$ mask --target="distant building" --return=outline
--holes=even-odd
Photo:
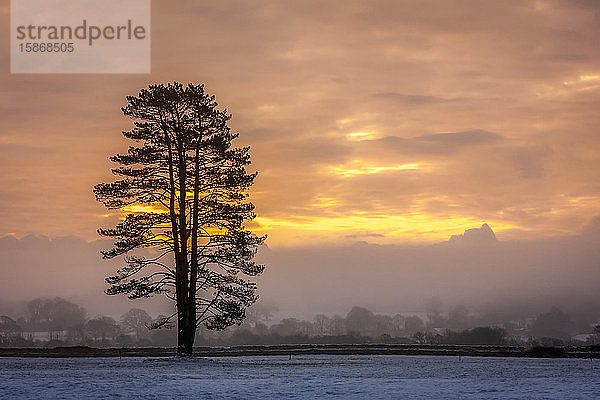
[[[67,330],[61,330],[59,331],[23,331],[21,336],[26,340],[34,342],[64,341],[70,338],[70,332]]]

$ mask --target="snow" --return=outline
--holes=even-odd
[[[323,356],[267,357],[226,357],[210,359],[146,358],[91,358],[69,359],[34,358],[0,358],[0,399],[30,399],[49,398],[72,399],[153,398],[160,399],[183,398],[296,398],[435,398],[506,399],[529,398],[581,399],[592,398],[600,392],[600,360],[578,359],[544,359],[463,357],[461,362],[455,357],[419,356]]]

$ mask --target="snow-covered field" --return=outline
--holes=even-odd
[[[107,399],[111,398],[148,399],[194,398],[199,399],[246,398],[343,398],[379,399],[384,398],[426,398],[445,399],[460,398],[483,399],[577,399],[600,398],[600,360],[572,359],[466,358],[427,356],[295,356],[291,361],[286,357],[228,357],[209,359],[141,358],[93,358],[71,359],[27,358],[0,358],[0,399]]]

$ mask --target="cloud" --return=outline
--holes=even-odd
[[[600,157],[599,117],[600,89],[593,77],[600,74],[598,7],[594,2],[530,1],[508,6],[504,3],[457,0],[442,5],[437,1],[349,1],[342,7],[335,1],[281,3],[257,2],[200,3],[191,1],[154,4],[152,75],[10,75],[8,69],[8,30],[0,32],[4,49],[0,80],[5,95],[0,101],[4,113],[0,142],[20,147],[0,147],[2,233],[78,234],[92,240],[104,213],[91,194],[92,184],[111,178],[107,157],[126,148],[119,132],[132,124],[119,113],[125,98],[150,83],[175,80],[206,83],[206,88],[233,114],[232,129],[240,132],[239,144],[252,145],[253,167],[260,172],[253,194],[259,216],[277,221],[362,215],[365,219],[409,214],[413,221],[422,218],[423,226],[410,224],[405,238],[423,238],[422,231],[431,230],[433,220],[492,222],[508,228],[497,235],[540,237],[577,232],[599,208],[600,184],[595,173]],[[278,233],[289,243],[300,244],[307,233],[297,224]],[[333,167],[375,172],[347,177],[331,173]],[[427,167],[409,171],[397,167],[414,164]],[[448,233],[443,226],[425,240]],[[0,20],[9,26],[9,14],[1,14]],[[325,207],[317,198],[332,198]]]
[[[503,137],[496,133],[483,130],[468,130],[470,131],[443,133],[420,136],[413,139],[413,140],[439,144],[446,146],[467,146],[472,145],[487,144],[499,141]]]
[[[474,146],[495,145],[501,146],[504,139],[500,134],[483,130],[469,130],[467,131],[430,134],[407,138],[395,136],[388,136],[377,139],[371,139],[360,141],[355,147],[360,152],[362,147],[370,154],[370,158],[375,158],[384,159],[391,153],[397,157],[399,156],[412,157],[412,160],[423,160],[423,156],[449,156],[453,153],[464,150]]]
[[[441,98],[434,96],[408,94],[385,92],[380,93],[374,93],[373,96],[379,98],[384,99],[391,100],[398,103],[402,105],[425,105],[439,103],[447,101]]]

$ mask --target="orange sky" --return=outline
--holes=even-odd
[[[252,145],[253,165],[260,173],[253,191],[259,217],[254,225],[269,234],[270,247],[361,241],[388,243],[438,241],[487,221],[500,239],[531,238],[578,233],[600,212],[600,136],[598,132],[600,96],[600,4],[596,1],[403,1],[307,2],[200,2],[190,1],[152,2],[152,75],[10,75],[8,29],[1,29],[0,106],[3,115],[0,130],[0,234],[78,235],[92,241],[96,227],[112,223],[101,205],[93,200],[92,185],[111,178],[107,157],[125,148],[119,132],[131,125],[120,113],[124,98],[150,83],[172,81],[203,83],[234,115],[230,126],[241,133],[239,143]],[[1,26],[9,26],[8,1],[1,1]]]

